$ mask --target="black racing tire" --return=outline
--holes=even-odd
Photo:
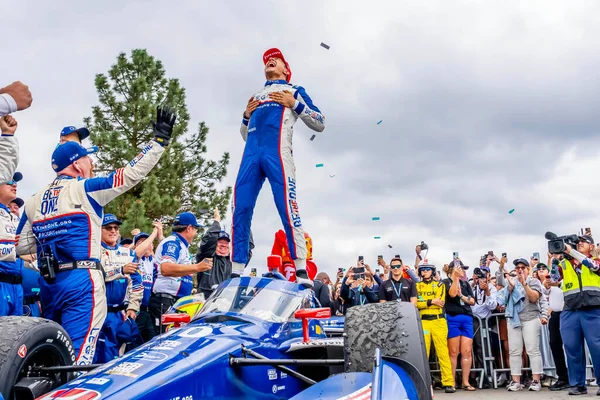
[[[14,400],[13,386],[22,378],[27,375],[28,368],[35,365],[40,366],[50,366],[71,365],[75,363],[76,356],[74,348],[70,338],[64,329],[58,324],[47,319],[32,317],[0,317],[0,392],[6,400]],[[72,378],[72,373],[58,373],[52,377],[57,386],[65,383]]]
[[[346,315],[344,330],[344,351],[345,367],[348,372],[372,372],[376,348],[380,348],[383,356],[395,357],[411,364],[422,377],[427,388],[431,386],[431,380],[428,359],[426,355],[422,325],[418,310],[412,303],[392,301],[349,308]]]

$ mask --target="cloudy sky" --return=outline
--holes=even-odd
[[[300,208],[305,228],[314,240],[314,257],[321,270],[329,272],[353,264],[360,254],[373,266],[378,253],[388,258],[397,253],[412,264],[415,245],[424,239],[431,247],[429,260],[439,265],[449,261],[456,250],[468,265],[476,265],[480,255],[490,250],[508,253],[510,259],[546,251],[544,232],[573,233],[587,225],[600,235],[600,219],[597,213],[600,127],[600,59],[595,38],[600,37],[600,4],[594,1],[515,1],[493,2],[463,1],[357,1],[247,2],[161,1],[50,2],[26,2],[14,0],[0,3],[5,42],[0,70],[3,83],[21,80],[31,86],[35,102],[29,110],[17,114],[21,147],[20,169],[26,177],[19,188],[21,197],[27,198],[53,178],[49,159],[63,125],[80,125],[97,100],[93,76],[107,71],[119,53],[142,47],[164,62],[168,77],[178,77],[187,91],[192,126],[203,119],[210,126],[209,155],[216,160],[224,150],[231,152],[231,164],[226,183],[233,186],[244,145],[237,128],[248,98],[264,84],[262,53],[271,46],[280,48],[292,66],[294,83],[302,85],[327,118],[325,131],[311,143],[311,131],[298,121],[294,143]],[[252,265],[262,271],[275,233],[281,225],[268,184],[264,186],[256,207],[253,226],[258,247]],[[318,46],[322,41],[331,46],[330,51]]]

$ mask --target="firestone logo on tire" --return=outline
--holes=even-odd
[[[18,355],[22,358],[26,358],[25,357],[27,353],[27,347],[23,344],[19,347],[18,351]]]
[[[73,388],[75,389],[60,389],[40,397],[35,400],[51,400],[55,399],[68,400],[93,400],[100,399],[101,395],[99,392],[93,390],[87,389]]]

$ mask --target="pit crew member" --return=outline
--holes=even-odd
[[[102,222],[101,263],[104,273],[106,289],[107,315],[99,335],[94,363],[106,363],[124,354],[125,344],[133,339],[122,333],[129,330],[123,324],[133,324],[139,310],[144,290],[142,283],[142,278],[138,270],[137,256],[134,251],[118,244],[120,226],[122,222],[113,214],[105,214]]]
[[[103,207],[113,199],[133,187],[144,178],[157,163],[165,150],[173,131],[176,117],[170,109],[158,107],[157,120],[153,125],[154,139],[143,148],[139,155],[126,166],[104,177],[94,177],[92,160],[89,156],[90,152],[78,143],[70,141],[58,146],[53,152],[52,165],[57,174],[54,181],[27,201],[17,233],[17,250],[19,254],[29,254],[37,250],[38,266],[43,277],[41,281],[41,299],[45,317],[61,324],[69,335],[76,350],[76,364],[90,364],[94,357],[97,338],[106,317],[107,307],[104,279],[100,264],[101,250],[100,242]]]
[[[8,206],[17,196],[17,182],[21,180],[23,176],[20,172],[16,172],[11,181],[0,185],[0,316],[21,316],[23,313],[22,260],[18,260],[15,245],[16,241],[15,236],[19,222],[19,218],[12,213]]]
[[[233,276],[241,275],[248,260],[251,221],[256,201],[265,178],[269,179],[277,208],[283,224],[292,258],[297,269],[296,274],[298,283],[313,286],[306,271],[306,247],[303,228],[297,205],[297,193],[292,146],[293,126],[299,117],[310,128],[318,132],[324,131],[324,117],[302,87],[290,85],[291,69],[280,50],[273,48],[266,51],[263,56],[265,74],[267,81],[264,88],[251,97],[244,113],[240,132],[246,144],[234,190],[234,205],[232,236],[233,245],[232,250]]]
[[[209,271],[212,267],[212,258],[205,258],[196,264],[191,264],[188,248],[201,226],[198,222],[194,214],[190,212],[185,212],[176,216],[173,222],[172,235],[164,239],[157,247],[155,255],[155,262],[157,266],[157,275],[154,282],[153,291],[149,301],[149,312],[154,323],[156,334],[164,332],[161,322],[162,315],[180,298],[191,294],[193,286],[192,275],[198,273]]]

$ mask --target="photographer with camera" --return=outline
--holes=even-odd
[[[596,378],[598,380],[600,376],[600,315],[600,260],[591,256],[594,249],[594,241],[591,235],[578,236],[574,235],[559,237],[550,232],[546,232],[549,252],[553,254],[563,254],[564,258],[560,261],[559,266],[562,273],[562,289],[564,297],[564,307],[560,317],[560,329],[567,357],[569,383],[571,387],[569,395],[587,394],[585,367],[586,363],[583,341],[587,342]],[[596,394],[600,395],[600,388]]]

